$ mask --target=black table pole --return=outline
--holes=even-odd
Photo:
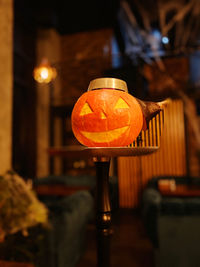
[[[104,157],[99,157],[94,159],[96,167],[96,177],[97,181],[96,192],[96,217],[97,239],[97,267],[110,267],[110,237],[112,232],[111,227],[111,209],[110,205],[109,186],[109,174],[110,158]]]

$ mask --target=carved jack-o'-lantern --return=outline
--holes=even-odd
[[[101,78],[91,81],[89,91],[83,94],[78,100],[73,109],[71,118],[72,124],[72,129],[75,136],[80,143],[89,147],[116,147],[125,146],[133,142],[137,137],[142,129],[143,121],[143,116],[141,108],[137,100],[127,92],[125,92],[123,88],[127,88],[125,82],[118,79],[108,78]],[[116,91],[113,87],[117,89]]]

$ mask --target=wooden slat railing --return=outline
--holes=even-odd
[[[133,208],[139,206],[142,191],[148,180],[155,176],[164,175],[185,175],[186,170],[185,134],[183,104],[181,100],[173,100],[166,108],[150,121],[148,130],[142,132],[135,142],[130,146],[135,147],[139,146],[142,147],[156,146],[160,147],[157,153],[139,157],[122,157],[118,158],[118,169],[119,191],[119,205],[123,208]]]

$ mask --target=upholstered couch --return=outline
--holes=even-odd
[[[156,177],[150,180],[143,192],[142,209],[143,218],[146,231],[154,247],[155,257],[155,266],[162,267],[195,267],[200,266],[200,185],[200,178],[196,177],[168,177]],[[167,193],[165,181],[173,181],[171,191],[169,186]],[[177,189],[173,186],[175,181]]]
[[[35,181],[34,183],[38,192],[41,196],[44,195],[48,195],[49,185],[52,185],[52,189],[50,193],[54,193],[52,192],[53,190],[56,194],[57,187],[59,192],[60,191],[58,187],[61,186],[62,188],[62,192],[65,191],[67,195],[81,190],[88,191],[89,191],[94,198],[94,194],[95,196],[96,177],[91,175],[79,175],[75,176],[71,175],[48,175],[50,176],[40,178],[36,180]],[[110,195],[111,207],[113,211],[119,208],[118,180],[116,176],[110,176],[109,179],[109,189]],[[47,185],[48,189],[45,187]]]
[[[85,236],[88,223],[93,220],[94,212],[94,198],[89,190],[78,190],[68,194],[59,194],[58,190],[56,194],[52,194],[52,188],[57,184],[62,186],[65,183],[66,177],[52,177],[54,176],[41,179],[34,179],[34,187],[39,199],[45,204],[49,211],[49,227],[44,227],[39,225],[28,229],[28,236],[23,236],[21,232],[8,236],[4,242],[0,244],[0,259],[2,260],[14,262],[23,262],[32,263],[34,267],[42,267],[46,266],[51,267],[75,267],[83,254],[85,250]],[[50,190],[44,194],[37,193],[37,188],[44,185],[48,186]]]

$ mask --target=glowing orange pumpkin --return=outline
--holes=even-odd
[[[123,91],[111,89],[99,89],[84,93],[75,104],[72,113],[71,119],[73,132],[78,141],[82,144],[89,147],[114,147],[125,146],[133,142],[139,134],[143,125],[143,116],[141,108],[137,100],[131,95]]]

